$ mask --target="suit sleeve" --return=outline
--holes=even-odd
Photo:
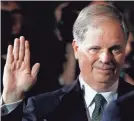
[[[32,97],[27,100],[25,99],[21,102],[20,103],[16,108],[7,115],[3,116],[2,117],[2,121],[35,121],[45,119],[49,117],[49,116],[58,105],[59,103],[59,99],[55,94],[51,93],[45,93],[47,94],[43,94],[33,97]]]
[[[7,115],[13,111],[22,101],[23,100],[19,100],[19,101],[13,103],[7,104],[2,104],[1,107],[1,116]]]
[[[8,114],[6,115],[1,116],[1,121],[22,121],[23,109],[23,100],[15,109]]]
[[[27,105],[25,100],[20,102],[20,104],[12,111],[8,114],[3,116],[1,116],[1,120],[4,121],[36,121],[37,120],[36,115],[35,105],[34,100],[33,98],[29,98],[27,103]]]

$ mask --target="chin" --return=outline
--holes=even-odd
[[[96,80],[100,83],[107,83],[111,82],[109,83],[114,82],[116,81],[115,76],[111,75],[113,76],[108,75],[110,76],[106,75],[108,76],[100,75],[101,76],[98,75]]]

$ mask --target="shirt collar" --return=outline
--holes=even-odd
[[[80,86],[81,88],[84,92],[84,97],[87,107],[91,106],[94,98],[97,93],[102,94],[105,99],[106,99],[108,105],[111,101],[112,101],[116,99],[117,99],[117,90],[119,81],[117,80],[112,86],[111,88],[110,86],[110,91],[106,92],[98,92],[93,89],[85,82],[81,76],[79,76]]]

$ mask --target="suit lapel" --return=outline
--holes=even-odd
[[[64,103],[66,106],[65,105],[63,109],[66,109],[66,115],[65,113],[66,120],[63,121],[88,121],[86,111],[85,103],[83,95],[83,91],[81,90],[80,85],[78,79],[77,80],[75,85],[74,83],[75,87],[74,85],[73,88],[70,92],[69,90],[68,96],[67,94],[64,98],[64,100],[67,100]],[[126,82],[121,78],[119,80],[119,84],[117,92],[118,92],[118,97],[122,96],[133,90],[134,90],[134,86],[133,86]]]
[[[69,97],[65,97],[69,99],[68,102],[69,106],[66,107],[68,113],[66,114],[67,118],[66,116],[67,121],[88,121],[87,117],[85,104],[83,96],[83,92],[80,87],[79,81],[77,81],[77,83],[73,90],[72,91],[68,96]]]
[[[86,110],[83,97],[81,88],[80,87],[78,79],[77,81],[72,84],[72,85],[68,87],[70,88],[63,88],[63,90],[61,91],[65,92],[65,95],[60,97],[58,98],[60,98],[60,102],[58,108],[54,111],[49,120],[50,121],[88,121],[86,113]]]

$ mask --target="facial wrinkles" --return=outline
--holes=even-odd
[[[79,49],[83,52],[86,56],[90,60],[91,57],[88,52],[87,52],[90,47],[95,46],[99,46],[101,48],[101,52],[99,52],[101,59],[103,59],[105,62],[105,60],[109,60],[108,55],[107,57],[107,52],[104,51],[107,50],[108,52],[109,46],[110,48],[113,44],[117,44],[116,41],[111,41],[114,40],[119,40],[121,39],[117,32],[113,30],[119,29],[115,27],[116,26],[111,23],[107,23],[109,24],[108,28],[109,27],[111,26],[111,30],[112,28],[111,32],[109,28],[108,30],[106,25],[108,24],[103,24],[105,25],[98,28],[96,27],[97,28],[91,27],[89,28],[87,33],[85,34],[87,35],[85,39],[85,42],[84,40],[82,44],[81,44]],[[112,68],[114,67],[114,65],[111,61],[107,61],[108,63],[106,65]],[[101,64],[97,61],[95,64],[95,66],[103,66],[105,65]]]
[[[122,29],[121,29],[119,24],[117,22],[115,25],[115,21],[111,22],[109,20],[109,23],[103,25],[103,22],[101,28],[102,28],[104,32],[103,33],[103,39],[102,39],[104,44],[102,44],[104,45],[100,47],[102,47],[102,51],[99,56],[100,61],[98,61],[93,65],[98,66],[102,66],[103,69],[103,67],[106,68],[113,68],[117,65],[116,64],[113,60],[114,54],[113,56],[110,52],[109,54],[109,49],[113,46],[117,44],[123,45],[122,44],[123,40],[125,43],[124,39],[124,35],[120,32],[122,32]],[[109,27],[111,29],[106,29]],[[98,63],[101,62],[103,63]]]
[[[91,59],[93,55],[91,55],[88,53],[88,49],[89,49],[93,46],[99,45],[98,46],[103,43],[100,43],[100,38],[101,40],[103,36],[102,36],[104,32],[101,28],[89,26],[89,28],[86,34],[85,41],[84,39],[83,43],[79,44],[79,48],[78,49],[85,55],[88,60],[92,60]]]
[[[93,26],[89,26],[89,28],[86,34],[85,39],[80,45],[79,43],[79,49],[86,54],[88,58],[89,54],[87,52],[90,47],[95,46],[99,46],[101,50],[101,53],[105,48],[105,50],[110,48],[112,46],[118,43],[118,39],[119,41],[119,44],[121,44],[121,41],[120,40],[123,39],[124,40],[121,32],[122,32],[120,25],[117,21],[113,20],[109,20],[105,21],[102,21],[101,26],[98,27],[98,26],[100,23],[100,22],[96,23],[97,24]]]
[[[125,45],[124,34],[120,24],[119,25],[118,21],[113,20],[109,20],[107,21],[102,21],[101,24],[100,28],[102,31],[102,32],[101,36],[98,37],[98,41],[100,41],[95,44],[99,44],[97,43],[101,44],[101,47],[107,49],[116,44],[122,44],[122,41]]]

